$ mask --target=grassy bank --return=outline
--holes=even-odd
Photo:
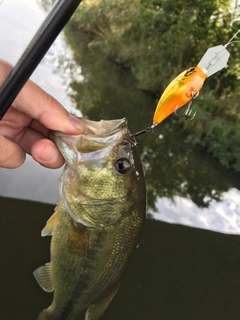
[[[88,0],[83,3],[73,17],[66,31],[69,41],[75,41],[80,33],[87,33],[89,37],[88,46],[90,50],[98,50],[106,55],[113,61],[120,64],[131,71],[140,89],[155,94],[158,98],[170,81],[182,71],[198,63],[207,48],[220,44],[225,44],[240,26],[238,20],[239,14],[236,9],[239,1],[235,1],[235,8],[231,7],[232,1],[205,0],[201,1],[188,0],[184,1],[159,0]],[[240,172],[240,126],[239,122],[240,114],[240,53],[240,45],[236,43],[228,48],[231,54],[227,68],[207,79],[198,99],[194,100],[193,108],[198,111],[197,117],[192,122],[180,121],[184,129],[189,132],[187,142],[200,145],[205,148],[225,166]]]

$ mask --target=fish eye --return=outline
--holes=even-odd
[[[122,174],[126,174],[129,170],[131,167],[131,165],[128,159],[122,158],[120,158],[116,160],[114,164],[114,167],[118,173]]]

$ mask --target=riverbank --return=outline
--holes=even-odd
[[[156,96],[156,105],[160,96],[170,81],[182,71],[197,64],[206,50],[215,45],[226,43],[232,36],[239,23],[235,23],[234,27],[225,27],[231,25],[235,12],[230,10],[230,1],[219,7],[218,1],[204,1],[197,3],[188,0],[187,3],[166,1],[161,6],[157,5],[158,1],[136,1],[125,0],[119,1],[89,0],[76,12],[66,30],[67,39],[77,55],[77,40],[82,32],[88,35],[88,46],[91,51],[101,52],[114,62],[119,64],[130,71],[134,77],[139,89],[146,91]],[[238,56],[238,45],[237,43],[228,48],[231,53],[228,67],[207,80],[198,98],[194,101],[193,108],[198,111],[196,118],[191,122],[179,120],[180,124],[188,134],[186,142],[195,145],[199,145],[209,151],[225,167],[240,171],[240,149],[239,145],[240,137],[239,123],[240,107],[238,102],[240,98],[239,78],[240,74],[240,60]],[[191,28],[186,27],[191,24]]]

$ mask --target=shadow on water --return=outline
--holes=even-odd
[[[119,291],[102,318],[106,320],[125,320],[130,319],[135,320],[176,320],[227,320],[235,320],[239,318],[240,310],[240,274],[239,270],[240,258],[240,236],[228,235],[176,225],[172,225],[157,221],[147,220],[140,243],[123,280]],[[40,238],[40,232],[49,216],[53,212],[54,206],[27,201],[0,198],[1,209],[0,218],[1,228],[7,232],[1,232],[0,243],[3,263],[0,264],[1,280],[0,317],[5,320],[35,320],[39,312],[50,304],[52,295],[45,292],[39,287],[32,275],[33,270],[44,263],[49,261],[49,246],[50,238]]]

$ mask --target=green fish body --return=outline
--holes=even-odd
[[[95,122],[83,119],[89,132],[78,136],[68,136],[59,132],[54,133],[54,140],[66,160],[66,164],[59,183],[60,195],[61,199],[56,208],[55,212],[42,232],[42,236],[52,235],[51,248],[51,262],[37,269],[34,274],[41,287],[48,292],[54,291],[53,303],[39,315],[38,320],[75,320],[83,310],[86,310],[85,320],[97,320],[101,316],[116,293],[118,289],[122,276],[135,249],[138,244],[146,213],[146,191],[142,165],[137,151],[135,139],[130,133],[125,119]]]

